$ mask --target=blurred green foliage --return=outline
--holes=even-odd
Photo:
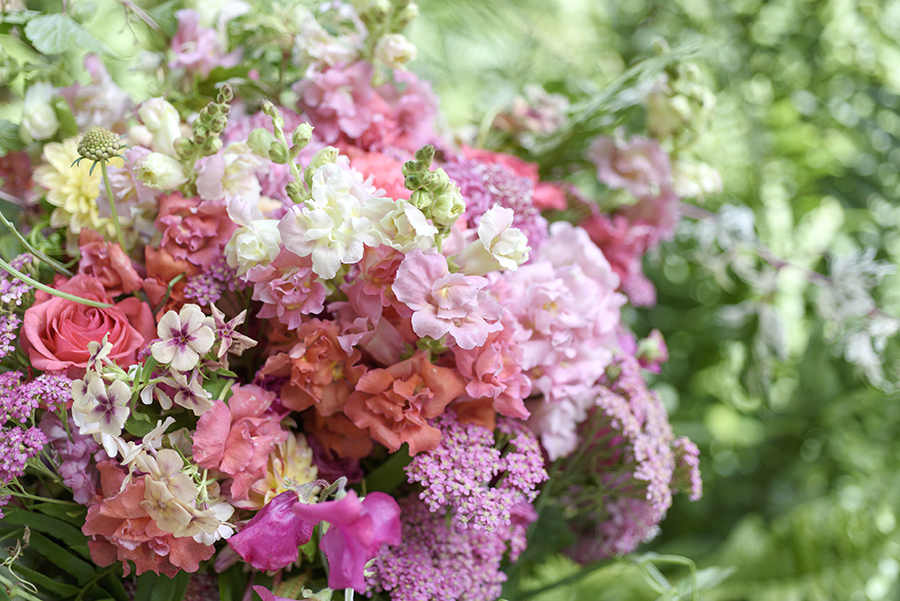
[[[717,96],[717,112],[697,154],[720,171],[726,189],[703,206],[714,213],[726,205],[751,207],[758,236],[748,243],[702,245],[703,224],[689,221],[677,237],[646,260],[645,270],[658,287],[658,306],[629,315],[639,335],[658,327],[668,340],[671,357],[658,382],[677,433],[690,435],[701,447],[706,495],[698,504],[677,497],[659,536],[645,550],[685,555],[703,566],[736,566],[735,574],[703,591],[700,598],[730,600],[900,599],[900,528],[900,446],[895,444],[900,418],[895,383],[896,339],[869,354],[865,345],[879,313],[833,314],[823,309],[835,294],[871,294],[887,324],[900,312],[897,272],[861,285],[848,275],[900,261],[900,2],[893,0],[628,0],[424,1],[412,36],[421,50],[417,69],[434,82],[451,126],[489,119],[529,82],[572,97],[596,93],[637,60],[652,54],[655,41],[701,45],[699,63]],[[600,568],[576,583],[533,598],[538,599],[657,599],[634,564],[622,563]],[[538,588],[575,572],[569,561],[558,559],[542,567],[529,584]],[[841,271],[839,257],[868,248],[871,253]],[[685,570],[663,571],[684,579]]]

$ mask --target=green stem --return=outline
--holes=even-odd
[[[1,575],[0,576],[0,583],[9,590],[14,592],[10,598],[21,597],[30,601],[44,601],[39,598],[29,593],[22,589],[20,584],[13,581]]]
[[[72,278],[74,274],[63,265],[36,248],[24,237],[4,215],[0,211],[0,220],[9,230],[28,252],[47,264],[57,272]]]
[[[14,496],[49,503],[82,507],[79,503],[72,501],[67,501],[42,497],[23,492],[18,492],[13,490],[9,490],[4,493]]]
[[[128,249],[125,243],[124,237],[118,217],[115,198],[112,193],[107,170],[107,160],[101,160],[100,166],[109,205],[117,237],[118,242],[122,249],[127,253]]]
[[[86,593],[105,577],[113,573],[115,569],[119,567],[118,562],[114,562],[112,565],[98,574],[89,582],[84,586],[74,600],[75,601],[81,601]]]
[[[39,282],[17,270],[4,260],[0,258],[0,269],[5,271],[34,287],[55,296],[96,308],[111,308],[112,305],[95,301],[65,293]]]
[[[186,277],[186,273],[180,273],[171,280],[168,285],[165,293],[162,300],[159,304],[154,310],[154,315],[158,314],[165,306],[169,299],[171,295],[174,285]]]
[[[556,581],[548,585],[535,589],[529,590],[516,597],[516,601],[522,601],[541,594],[563,585],[572,585],[583,579],[600,568],[609,564],[609,560],[602,560],[583,567],[577,572]]]

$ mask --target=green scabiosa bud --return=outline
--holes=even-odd
[[[107,160],[117,155],[122,146],[118,135],[108,129],[98,126],[90,128],[85,134],[79,144],[77,150],[79,155],[84,158],[95,161],[100,161]]]

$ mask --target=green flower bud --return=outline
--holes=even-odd
[[[210,137],[204,143],[202,147],[202,152],[204,156],[211,156],[217,153],[221,149],[223,144],[221,139],[217,137]]]
[[[119,136],[113,132],[105,128],[98,126],[90,128],[85,134],[79,144],[77,150],[79,155],[84,158],[96,161],[108,160],[116,155],[122,147]]]
[[[453,225],[464,211],[466,207],[465,202],[459,190],[456,186],[451,186],[448,191],[436,198],[431,209],[431,216],[433,223],[439,227],[448,228]]]
[[[219,92],[217,96],[217,103],[222,104],[230,103],[233,99],[233,91],[231,85],[226,83],[222,87]]]
[[[276,140],[271,143],[269,147],[269,159],[278,164],[284,164],[288,162],[288,152],[283,143]]]
[[[209,115],[214,116],[218,115],[222,113],[222,105],[214,103],[209,103],[203,110],[208,112]],[[223,106],[228,106],[227,104]]]
[[[302,149],[306,147],[310,141],[312,136],[313,127],[305,123],[300,125],[293,131],[292,138],[293,145],[299,149]]]
[[[409,200],[411,204],[421,211],[425,212],[432,204],[433,197],[428,192],[421,190],[414,191]]]
[[[195,121],[192,127],[192,138],[195,143],[199,145],[203,144],[209,136],[209,131],[208,127]]]
[[[293,202],[298,203],[303,202],[303,189],[301,185],[294,181],[290,181],[286,186],[286,192],[288,196]]]
[[[422,182],[423,174],[417,172],[414,172],[407,174],[404,180],[404,186],[408,189],[414,191],[419,190],[423,187]]]
[[[421,171],[417,162],[415,161],[408,161],[403,164],[402,168],[402,172],[404,176],[408,177]],[[414,187],[409,189],[415,189]]]
[[[269,151],[272,144],[277,142],[274,137],[268,130],[262,128],[257,128],[252,131],[248,137],[247,144],[256,155],[267,159],[271,157]]]
[[[370,7],[371,13],[374,19],[379,22],[385,20],[392,10],[391,2],[388,0],[374,0]]]
[[[424,170],[430,168],[432,162],[435,154],[435,148],[431,145],[427,145],[416,151],[415,156],[415,160],[418,165],[420,170]]]
[[[265,100],[262,105],[262,112],[273,120],[273,123],[276,128],[284,128],[284,122],[282,117],[276,106],[271,101]]]
[[[407,6],[401,9],[395,16],[394,22],[396,30],[401,30],[410,24],[411,22],[419,17],[419,8],[414,2],[410,2]]]
[[[215,133],[221,133],[225,128],[227,124],[227,118],[221,115],[212,118],[209,126],[211,131]]]
[[[339,155],[339,150],[331,145],[322,149],[316,153],[310,163],[309,168],[313,173],[320,167],[326,164],[334,163]]]
[[[186,160],[189,158],[194,149],[194,144],[188,138],[182,137],[175,138],[173,145],[180,159]]]

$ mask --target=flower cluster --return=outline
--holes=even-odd
[[[418,10],[410,0],[349,3],[335,0],[310,8],[252,10],[242,2],[174,13],[171,43],[155,64],[170,99],[133,97],[115,85],[99,57],[85,58],[90,80],[58,91],[43,80],[27,86],[18,131],[28,152],[0,157],[5,193],[15,188],[24,197],[17,238],[28,252],[0,268],[0,483],[27,510],[34,498],[58,492],[88,509],[82,529],[95,564],[171,576],[233,565],[273,573],[273,591],[245,582],[265,599],[330,598],[330,589],[389,592],[392,599],[496,599],[506,577],[500,566],[519,559],[543,502],[559,504],[579,539],[568,552],[580,562],[629,552],[659,524],[676,490],[700,496],[697,447],[675,438],[662,405],[643,380],[642,368],[657,372],[668,353],[658,332],[638,343],[623,321],[622,307],[650,303],[653,291],[640,272],[640,256],[673,232],[686,158],[667,154],[659,118],[656,137],[597,136],[586,155],[615,201],[612,214],[584,206],[585,192],[573,181],[546,181],[538,164],[504,153],[462,146],[438,130],[437,102],[428,84],[404,68],[416,51],[401,32]],[[500,130],[526,144],[567,122],[565,99],[533,89],[496,119]]]

